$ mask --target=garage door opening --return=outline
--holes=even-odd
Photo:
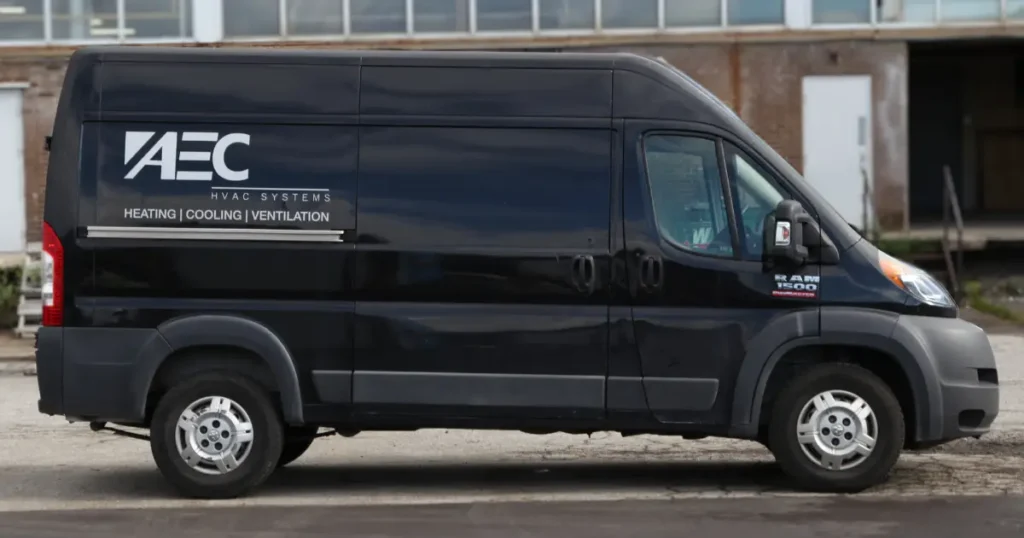
[[[910,218],[913,225],[934,223],[941,220],[943,212],[942,198],[943,166],[950,166],[959,199],[966,219],[975,222],[1019,224],[1024,220],[1024,42],[999,40],[914,43],[910,44],[908,101],[909,107]]]

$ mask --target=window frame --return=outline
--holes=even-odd
[[[740,234],[740,224],[742,220],[739,189],[740,181],[738,175],[735,179],[730,171],[729,159],[731,150],[738,157],[753,165],[776,190],[785,199],[797,200],[806,207],[806,202],[796,196],[795,192],[784,184],[772,170],[758,159],[749,151],[744,149],[734,141],[719,137],[720,143],[725,161],[723,172],[727,179],[733,205],[733,212],[736,216],[736,233]],[[742,250],[740,259],[747,261],[761,261],[764,247],[762,245],[762,254],[755,257],[747,251],[747,244],[745,240],[746,230],[742,227],[743,233],[739,242]]]
[[[684,254],[710,260],[728,261],[745,261],[739,239],[733,194],[729,185],[722,137],[713,133],[687,129],[658,129],[645,130],[641,135],[640,148],[644,179],[655,232],[659,240],[671,245],[672,249]],[[725,207],[726,223],[730,233],[730,241],[732,248],[732,256],[726,256],[707,253],[681,245],[674,239],[663,233],[659,224],[654,202],[654,189],[652,184],[647,149],[648,139],[655,136],[671,136],[709,140],[714,143],[716,160],[719,171],[719,180]]]
[[[696,125],[688,122],[677,127],[668,125],[646,128],[639,135],[639,158],[643,183],[653,218],[653,233],[659,241],[671,246],[672,251],[704,260],[721,262],[732,261],[747,264],[763,264],[761,257],[755,259],[746,256],[746,249],[739,231],[739,217],[737,213],[737,193],[734,189],[734,183],[729,171],[727,159],[726,144],[730,145],[748,161],[758,167],[785,198],[799,202],[816,222],[821,226],[822,246],[833,244],[828,231],[820,219],[817,210],[803,193],[790,182],[783,173],[774,166],[749,144],[727,131],[711,126]],[[669,135],[712,140],[715,144],[729,224],[732,240],[733,256],[729,257],[703,253],[683,246],[662,234],[654,210],[654,203],[647,158],[647,139],[654,135]],[[813,263],[820,263],[817,257],[812,257]]]

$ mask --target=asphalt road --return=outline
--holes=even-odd
[[[494,537],[621,538],[626,535],[647,538],[694,536],[778,538],[935,538],[973,536],[1018,538],[1024,534],[1024,503],[1012,498],[899,500],[803,499],[768,499],[663,501],[604,503],[520,503],[445,505],[403,507],[383,506],[357,508],[297,507],[148,510],[112,510],[69,513],[38,513],[5,514],[0,523],[0,533],[6,538],[31,537],[76,538],[124,536],[139,538],[213,536],[221,538],[275,536],[344,536],[348,538],[413,537],[417,538]]]
[[[93,433],[83,424],[72,424],[37,413],[35,377],[0,376],[0,536],[85,536],[124,532],[131,536],[188,536],[192,529],[204,529],[198,534],[229,536],[257,529],[268,535],[319,535],[343,529],[348,536],[442,536],[472,528],[474,535],[597,536],[637,532],[637,536],[677,535],[679,531],[756,532],[761,536],[942,536],[982,530],[993,536],[1022,536],[1021,523],[1024,516],[1024,336],[993,334],[1002,388],[1001,414],[992,434],[979,440],[962,440],[925,453],[904,453],[889,483],[853,498],[794,493],[766,450],[754,443],[712,439],[689,441],[671,437],[643,436],[624,438],[616,434],[536,436],[511,432],[429,430],[413,433],[377,433],[320,439],[296,464],[279,471],[251,498],[219,502],[179,500],[159,476],[145,442]],[[922,515],[928,505],[938,510],[935,516]]]

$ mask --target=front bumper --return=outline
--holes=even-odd
[[[893,336],[913,353],[923,369],[929,390],[927,410],[924,414],[925,423],[917,425],[918,443],[931,445],[966,437],[975,437],[987,433],[999,412],[1000,396],[997,363],[988,337],[981,328],[962,319],[909,316],[901,316]]]

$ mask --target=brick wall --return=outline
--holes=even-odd
[[[45,137],[50,134],[67,60],[60,58],[14,57],[0,59],[0,83],[29,83],[29,87],[24,90],[23,103],[25,174],[26,239],[30,242],[40,241],[43,211],[43,202],[48,156],[44,149]]]
[[[806,75],[841,74],[870,74],[873,78],[873,104],[875,204],[883,226],[888,229],[903,229],[907,221],[908,160],[907,93],[907,47],[903,41],[830,41],[823,42],[632,45],[625,44],[602,48],[590,46],[585,50],[618,50],[663,57],[692,76],[738,112],[743,119],[797,169],[802,169],[801,78]],[[28,241],[39,241],[47,155],[43,150],[44,137],[50,132],[61,82],[66,64],[66,56],[35,56],[0,55],[0,82],[27,82],[32,85],[25,93],[26,208]]]

